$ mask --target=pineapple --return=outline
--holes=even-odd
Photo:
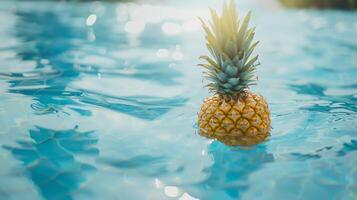
[[[241,145],[245,146],[254,145],[266,140],[269,135],[270,129],[270,112],[266,101],[263,96],[249,91],[249,86],[254,85],[257,79],[255,72],[258,65],[258,56],[252,56],[253,51],[259,43],[253,41],[255,32],[255,28],[248,27],[251,16],[251,12],[248,13],[242,21],[239,19],[234,0],[228,4],[224,3],[222,16],[218,16],[214,9],[210,9],[212,20],[209,27],[201,18],[202,26],[206,34],[207,47],[210,52],[211,56],[200,56],[207,62],[199,65],[205,68],[204,76],[209,82],[206,86],[213,95],[205,99],[198,115],[199,134],[209,138],[217,139],[227,145],[232,146]]]

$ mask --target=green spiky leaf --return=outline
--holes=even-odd
[[[259,64],[258,60],[258,56],[251,57],[255,49],[259,42],[254,40],[255,31],[255,27],[249,29],[249,23],[252,13],[250,12],[241,20],[239,17],[234,0],[231,0],[229,4],[224,3],[221,16],[220,17],[214,9],[210,9],[211,16],[211,20],[208,24],[200,18],[204,30],[206,35],[206,45],[212,57],[206,56],[200,56],[208,63],[199,65],[206,69],[205,77],[209,82],[206,86],[211,92],[223,95],[229,95],[231,96],[239,94],[251,85],[254,85],[257,79],[255,74],[256,68]]]

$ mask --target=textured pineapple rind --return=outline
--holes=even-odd
[[[235,101],[234,99],[226,100],[222,99],[218,94],[205,99],[200,111],[198,123],[199,129],[199,134],[209,138],[216,139],[227,145],[232,146],[240,145],[245,146],[254,145],[266,140],[270,134],[270,113],[268,105],[263,96],[251,92],[247,92]]]

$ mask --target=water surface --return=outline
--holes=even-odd
[[[231,148],[220,143],[203,138],[197,134],[197,114],[203,99],[209,95],[203,86],[198,56],[206,52],[203,34],[199,26],[196,16],[208,16],[206,4],[215,7],[221,6],[217,1],[165,1],[159,4],[109,3],[89,2],[85,3],[2,1],[0,5],[0,163],[0,199],[178,199],[182,200],[195,199],[229,200],[238,199],[357,199],[357,13],[340,11],[286,10],[278,7],[247,0],[239,3],[240,10],[244,13],[251,9],[254,13],[253,23],[257,25],[257,37],[261,42],[258,51],[260,55],[259,84],[251,89],[264,95],[268,101],[272,112],[272,135],[268,141],[251,148]]]

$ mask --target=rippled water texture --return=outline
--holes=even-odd
[[[264,95],[270,104],[272,115],[272,135],[269,141],[251,148],[231,148],[199,136],[196,127],[197,113],[204,98],[209,95],[202,86],[201,69],[197,67],[198,56],[206,52],[203,35],[195,16],[207,16],[207,6],[198,0],[184,1],[168,1],[158,4],[106,3],[80,3],[1,1],[0,14],[0,199],[169,199],[191,200],[196,199],[213,200],[260,199],[293,200],[338,199],[351,200],[357,197],[357,13],[337,11],[288,10],[265,3],[245,0],[238,3],[243,14],[250,8],[254,13],[253,23],[257,25],[257,38],[262,41],[258,49],[260,54],[259,83],[253,90]],[[220,7],[219,1],[203,1],[213,7]]]

